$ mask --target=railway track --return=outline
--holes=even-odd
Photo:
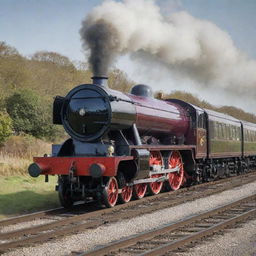
[[[256,177],[256,172],[212,182],[206,183],[172,192],[164,193],[151,197],[146,197],[141,200],[133,201],[128,204],[123,205],[119,205],[114,208],[93,210],[93,207],[85,213],[77,215],[67,215],[70,217],[63,217],[59,220],[55,220],[49,223],[25,228],[8,232],[0,232],[0,253],[14,248],[27,246],[36,243],[40,243],[60,237],[86,230],[87,229],[96,228],[107,223],[113,223],[123,219],[130,219],[139,215],[154,212],[154,211],[167,208],[203,197],[215,194],[254,181]],[[41,213],[40,218],[45,217],[50,218],[52,214]],[[13,218],[14,224],[23,219],[20,217],[16,219]],[[7,222],[0,222],[0,227],[5,226]],[[57,209],[57,211],[63,211],[63,209]],[[8,220],[10,225],[11,221],[12,220]]]
[[[163,226],[163,227],[156,229],[125,239],[119,241],[102,248],[85,253],[78,254],[81,256],[118,255],[129,256],[135,255],[148,256],[171,255],[171,254],[180,251],[178,250],[188,244],[199,240],[205,237],[213,235],[217,232],[222,231],[233,226],[238,223],[252,217],[256,218],[256,193],[253,196],[247,197],[232,203],[226,205],[186,219],[176,223]]]
[[[51,218],[52,216],[61,215],[59,216],[66,215],[76,215],[85,213],[93,211],[102,210],[102,208],[96,206],[91,203],[87,204],[82,204],[74,205],[72,209],[73,210],[68,210],[62,207],[27,214],[15,217],[8,218],[6,219],[0,220],[0,228],[21,223],[43,218]],[[177,191],[173,191],[169,192],[176,196],[176,195],[184,193],[184,192],[200,188],[207,188],[213,184],[217,184],[215,185],[221,184],[224,182],[230,182],[244,178],[246,179],[244,183],[241,184],[246,184],[247,182],[247,177],[249,177],[256,178],[256,172],[251,172],[253,173],[248,173],[240,176],[236,176],[228,178],[224,180],[212,181],[212,182],[196,185],[192,187],[183,188]],[[166,193],[162,193],[154,197],[146,197],[139,201],[142,202],[145,200],[154,200],[155,198],[164,197]],[[131,202],[128,204],[132,204],[135,202]],[[121,206],[115,206],[118,207],[123,207]],[[127,206],[126,204],[125,207]]]
[[[61,208],[58,208],[42,211],[37,212],[23,215],[6,219],[0,220],[0,227],[9,226],[7,225],[12,225],[20,223],[27,221],[31,221],[36,219],[46,217],[44,216],[49,216],[51,215],[64,213],[66,211],[64,208],[60,207]]]
[[[88,202],[90,203],[82,204],[78,204],[74,205],[72,209],[69,210],[62,207],[41,211],[36,212],[22,215],[1,220],[0,221],[0,228],[21,223],[35,220],[43,218],[47,218],[49,219],[52,217],[57,216],[61,217],[62,216],[85,214],[84,213],[101,209],[103,208],[96,207],[94,202]]]

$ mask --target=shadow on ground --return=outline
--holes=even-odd
[[[8,194],[4,194],[0,195],[0,215],[8,216],[9,215],[15,215],[32,212],[38,210],[48,209],[51,208],[55,207],[59,207],[58,197],[56,192],[42,193],[44,194],[37,193],[33,191],[22,191],[20,192],[12,193]]]

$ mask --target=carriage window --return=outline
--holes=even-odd
[[[221,124],[222,138],[223,139],[225,139],[225,124]]]
[[[247,141],[248,141],[248,130],[244,129],[244,140]]]
[[[235,140],[236,136],[235,128],[236,127],[232,126],[232,140]]]
[[[214,136],[218,139],[220,135],[219,132],[219,124],[217,121],[215,124],[216,130],[215,128],[216,132],[216,136]]]
[[[239,139],[239,128],[237,127],[235,127],[235,140],[238,141]]]
[[[237,141],[240,141],[241,139],[241,131],[240,127],[238,127],[236,128],[237,132]]]
[[[221,122],[219,126],[220,128],[220,139],[223,139],[224,135],[223,137],[223,124]]]
[[[249,142],[250,141],[250,137],[249,130],[247,130],[247,141]]]
[[[230,125],[226,124],[226,138],[228,141],[230,137],[229,126]]]
[[[227,130],[227,140],[230,140],[231,136],[230,127],[231,126],[227,124],[226,126]]]
[[[249,132],[250,131],[246,130],[245,139],[248,143],[249,140]]]
[[[222,137],[222,124],[220,123],[218,123],[218,138],[221,139]]]
[[[223,139],[226,140],[227,138],[227,129],[226,124],[223,124]]]
[[[220,139],[223,139],[223,125],[221,122],[219,125],[220,135]]]
[[[214,126],[215,128],[214,123],[213,121],[209,121],[209,130],[210,138],[213,139],[215,138],[215,129]]]
[[[213,134],[213,138],[216,139],[218,137],[217,130],[217,123],[216,122],[212,122],[213,132],[214,130]]]
[[[238,140],[238,134],[237,127],[234,127],[235,134],[234,139],[237,140]]]

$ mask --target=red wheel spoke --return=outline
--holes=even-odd
[[[120,197],[120,199],[121,203],[125,203],[129,202],[132,196],[132,186],[125,186],[122,190]]]
[[[156,151],[152,151],[151,154],[150,159],[150,163],[148,163],[152,166],[154,165],[158,165],[162,166],[162,158],[160,152]],[[162,188],[163,184],[162,180],[161,182],[155,181],[157,182],[153,182],[149,183],[149,192],[154,195],[160,193],[160,192]],[[151,178],[157,178],[163,176],[160,174],[155,174],[157,175],[152,175]]]
[[[111,177],[105,189],[105,193],[103,193],[103,198],[106,206],[108,207],[112,207],[116,204],[118,196],[118,185],[116,179],[113,177]]]
[[[169,189],[174,190],[175,190],[179,189],[182,184],[184,176],[184,169],[180,153],[178,151],[174,151],[171,155],[169,161],[169,168],[179,168],[179,172],[170,173],[168,176],[168,184]]]
[[[134,191],[133,189],[134,198],[136,199],[140,199],[144,197],[147,189],[147,184],[145,184],[141,183],[143,184],[138,184],[134,185]]]

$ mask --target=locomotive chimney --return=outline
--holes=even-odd
[[[108,77],[102,76],[93,76],[92,78],[93,84],[94,84],[104,87],[108,87]]]

